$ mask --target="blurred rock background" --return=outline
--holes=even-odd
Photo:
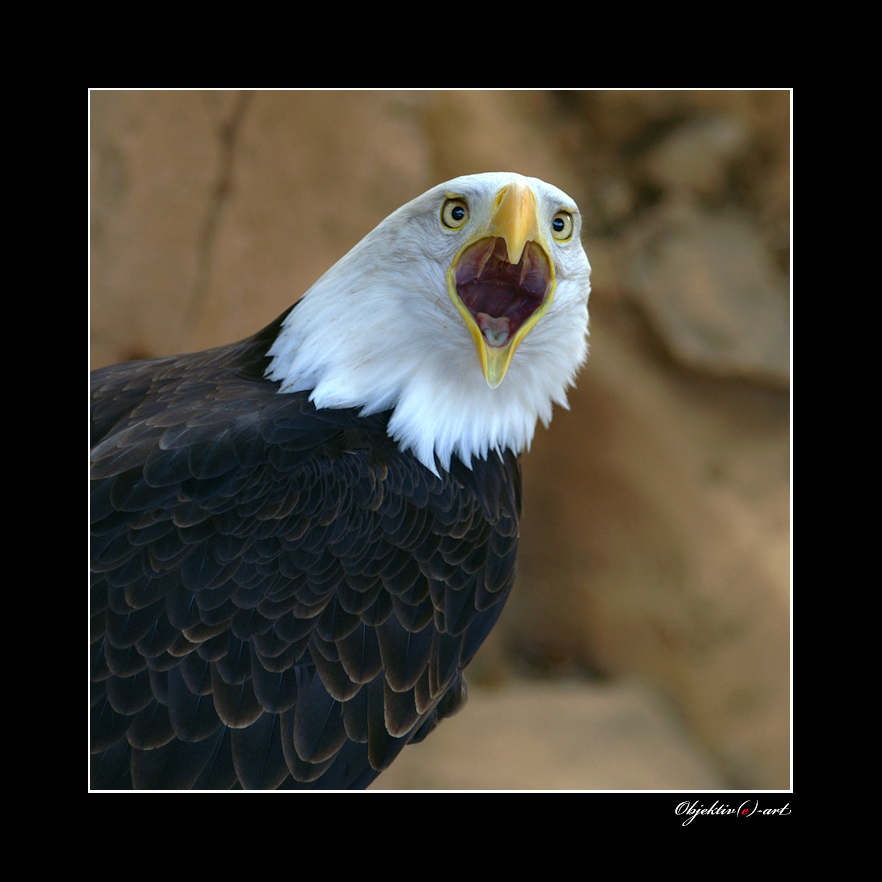
[[[377,788],[542,789],[788,789],[790,782],[790,98],[788,91],[95,91],[91,93],[91,366],[204,348],[241,338],[267,324],[388,213],[434,184],[461,174],[509,169],[548,180],[577,198],[584,215],[584,241],[592,264],[591,357],[569,402],[524,458],[525,506],[518,586],[498,628],[470,671],[470,705],[381,776]]]

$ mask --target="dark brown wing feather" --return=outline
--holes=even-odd
[[[510,453],[434,475],[390,440],[385,431],[388,413],[361,418],[352,410],[315,410],[305,394],[281,394],[262,378],[266,346],[278,325],[248,341],[197,355],[116,366],[93,373],[92,784],[94,788],[359,788],[367,786],[410,741],[418,740],[465,700],[462,671],[496,622],[514,578],[520,504],[518,460]]]

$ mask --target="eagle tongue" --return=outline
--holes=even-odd
[[[511,335],[509,318],[505,316],[501,316],[497,318],[489,315],[483,312],[479,312],[476,317],[477,323],[480,330],[488,345],[494,347],[502,347],[507,343]]]

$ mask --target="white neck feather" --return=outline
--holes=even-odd
[[[310,390],[312,403],[321,408],[356,407],[366,414],[393,409],[388,431],[401,448],[409,450],[427,467],[436,472],[435,456],[445,469],[454,454],[467,463],[494,450],[524,451],[530,445],[537,421],[550,422],[553,402],[566,407],[566,393],[587,353],[587,317],[588,263],[572,279],[558,274],[558,287],[550,308],[518,347],[503,383],[493,390],[486,383],[472,339],[446,290],[444,255],[426,253],[426,219],[409,204],[382,223],[318,281],[290,313],[269,353],[271,361],[266,377],[281,382],[280,393]]]

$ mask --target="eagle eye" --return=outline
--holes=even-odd
[[[443,203],[441,211],[441,220],[444,226],[450,229],[459,229],[465,225],[469,218],[469,212],[467,204],[464,200],[457,198],[449,198]]]
[[[556,213],[551,222],[552,234],[553,238],[559,241],[565,241],[571,238],[574,230],[574,221],[571,213],[562,210]]]

